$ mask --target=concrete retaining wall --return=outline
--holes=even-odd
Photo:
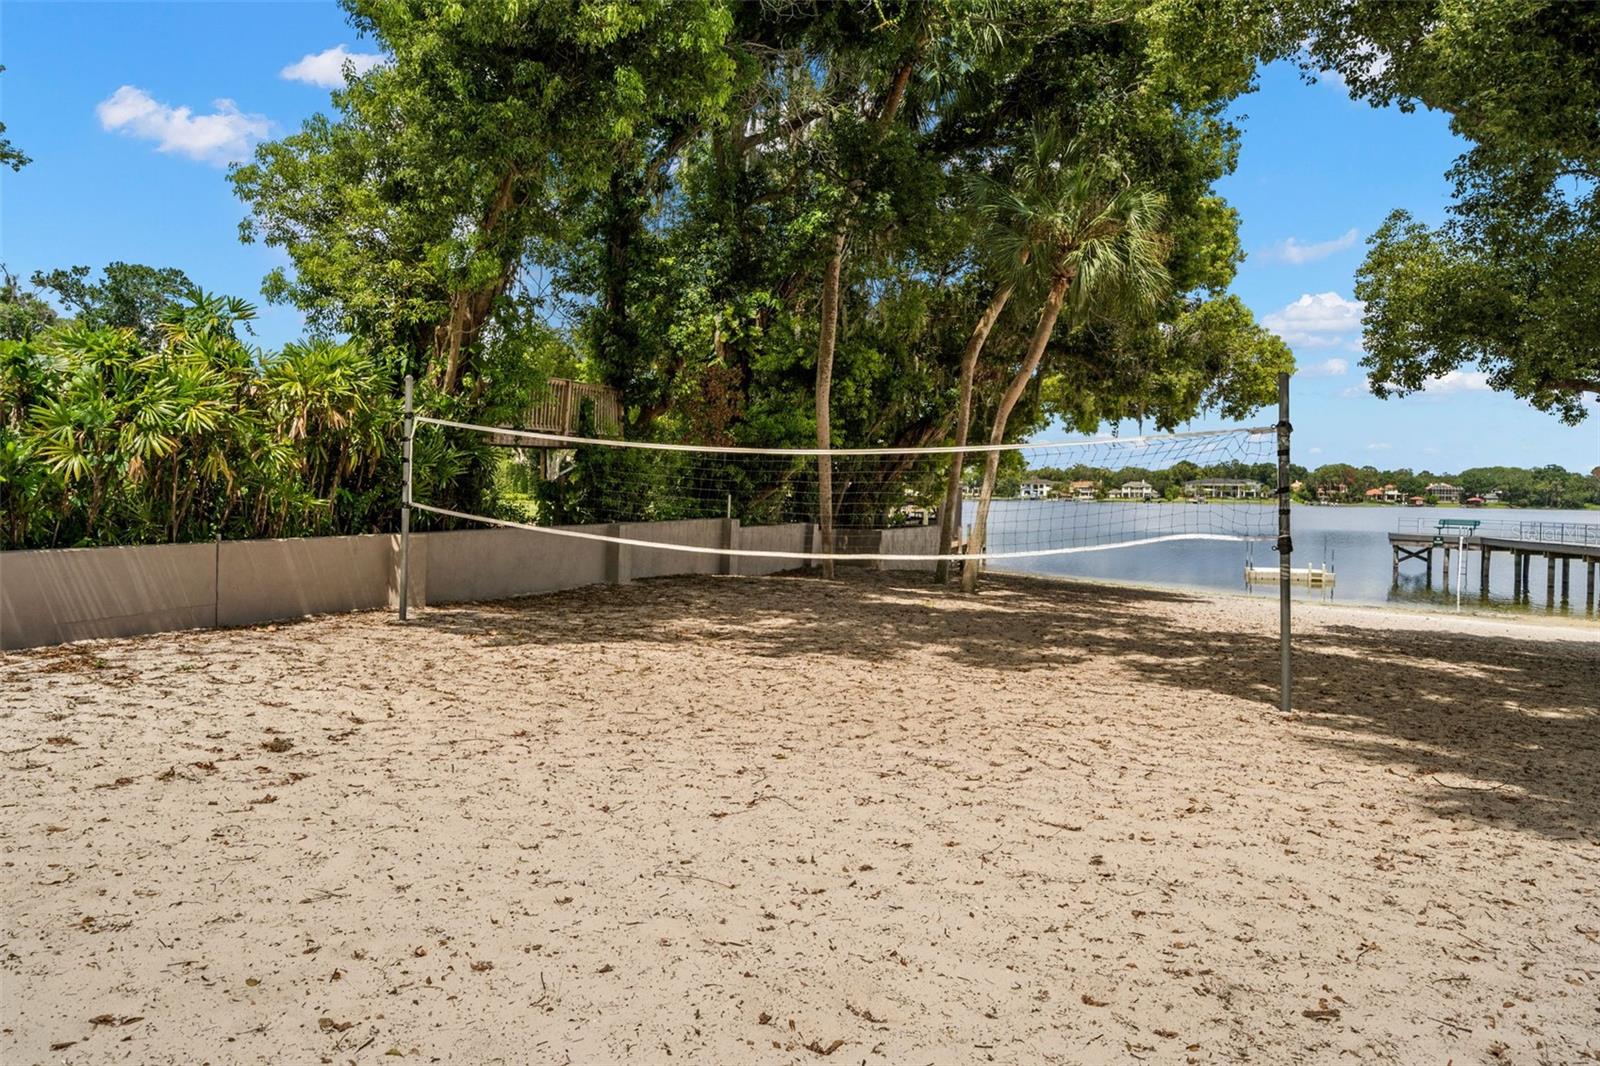
[[[233,626],[312,615],[380,608],[391,603],[397,536],[370,535],[225,542],[218,547],[216,625]]]
[[[0,552],[0,650],[94,638],[127,636],[174,629],[209,627],[216,624],[218,545],[196,544]]]
[[[241,625],[396,605],[400,537],[380,535],[62,550],[0,552],[0,650],[183,629]],[[806,567],[805,560],[719,556],[504,529],[414,534],[409,565],[410,601],[413,606],[501,599],[589,585],[684,574],[762,575]],[[565,527],[575,531],[711,548],[804,552],[815,544],[815,527],[805,523],[743,528],[737,520],[702,520]],[[937,527],[914,527],[900,530],[851,532],[846,539],[852,550],[915,553],[934,551]],[[884,563],[883,568],[925,568],[919,563]]]
[[[412,537],[412,569],[417,571],[420,542],[422,555],[423,595],[412,599],[413,603],[471,602],[537,594],[614,580],[608,573],[608,559],[616,545],[581,538],[534,534],[514,529],[488,529],[419,534]],[[576,531],[606,534],[610,528],[602,524],[568,527]]]
[[[882,530],[845,530],[836,534],[837,549],[847,553],[932,555],[938,551],[938,525],[925,525]],[[859,563],[841,563],[841,565],[856,565],[879,570],[933,570],[935,563],[913,560],[870,560]]]
[[[886,554],[934,555],[939,553],[939,526],[935,525],[911,526],[885,530],[881,533],[879,552]],[[934,561],[909,560],[905,561],[888,561],[881,564],[882,569],[932,571],[937,567]]]
[[[738,523],[717,519],[703,519],[645,523],[629,523],[616,526],[614,536],[709,548],[744,547]],[[626,546],[628,565],[623,580],[690,574],[714,574],[727,571],[724,565],[726,558],[712,554]],[[729,544],[728,527],[731,527],[738,544]]]
[[[809,551],[814,528],[808,523],[791,523],[778,525],[740,528],[739,532],[738,547],[745,550],[804,552]],[[738,557],[731,560],[737,574],[748,576],[760,576],[808,567],[809,563],[804,560],[782,558]]]

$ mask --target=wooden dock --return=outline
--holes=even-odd
[[[1513,568],[1513,599],[1519,603],[1531,603],[1532,562],[1535,555],[1545,558],[1546,606],[1556,607],[1559,569],[1559,603],[1564,609],[1572,606],[1572,571],[1574,561],[1584,567],[1583,610],[1591,615],[1597,611],[1596,573],[1600,563],[1600,522],[1487,521],[1470,528],[1462,525],[1444,525],[1424,519],[1403,520],[1400,530],[1388,534],[1393,556],[1393,579],[1398,583],[1402,561],[1419,560],[1425,563],[1428,588],[1433,586],[1434,554],[1442,554],[1441,577],[1445,586],[1450,587],[1452,551],[1479,552],[1479,597],[1488,600],[1492,562],[1496,554],[1509,555]]]

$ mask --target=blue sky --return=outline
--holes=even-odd
[[[262,137],[283,136],[328,102],[327,82],[343,56],[371,53],[335,5],[322,3],[110,4],[0,2],[0,115],[12,140],[36,160],[19,174],[0,173],[0,259],[16,274],[81,263],[97,268],[114,259],[181,268],[205,288],[258,300],[257,340],[272,347],[301,334],[299,313],[259,301],[260,278],[283,258],[273,250],[238,242],[242,209],[224,178],[226,164]],[[1462,149],[1439,114],[1380,111],[1349,99],[1337,82],[1303,83],[1291,67],[1280,65],[1263,72],[1260,90],[1237,105],[1244,134],[1239,169],[1220,189],[1242,213],[1242,240],[1249,255],[1233,287],[1265,324],[1286,336],[1302,367],[1294,383],[1295,456],[1310,467],[1332,461],[1446,471],[1485,464],[1560,465],[1584,471],[1600,464],[1600,416],[1575,429],[1483,387],[1481,374],[1461,373],[1416,396],[1382,402],[1364,392],[1353,278],[1368,236],[1394,206],[1432,223],[1442,219],[1450,188],[1443,174]]]

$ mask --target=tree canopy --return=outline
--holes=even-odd
[[[1119,157],[1170,204],[1168,317],[1192,310],[1225,288],[1239,259],[1236,217],[1212,187],[1233,165],[1237,133],[1222,117],[1227,100],[1248,89],[1270,25],[1255,5],[1020,1],[967,4],[692,4],[458,5],[422,0],[406,5],[351,2],[351,18],[394,56],[334,95],[335,113],[261,149],[232,179],[250,210],[243,235],[286,248],[293,266],[268,277],[267,296],[300,305],[320,328],[366,336],[449,394],[480,387],[484,354],[538,320],[566,331],[594,377],[623,391],[633,432],[681,436],[690,426],[719,438],[797,444],[816,431],[808,415],[824,321],[836,322],[837,369],[827,376],[833,438],[914,443],[950,432],[954,361],[993,275],[964,192],[969,175],[992,169],[1004,181],[1007,161],[1043,118]],[[1093,381],[1102,392],[1137,391],[1153,416],[1181,421],[1215,394],[1144,388],[1132,360]],[[821,312],[833,263],[840,278],[831,318]],[[1287,354],[1243,345],[1282,364]]]
[[[506,422],[549,375],[585,378],[618,390],[630,438],[733,444],[924,446],[979,436],[1016,441],[1058,418],[1083,429],[1129,417],[1171,427],[1209,409],[1238,417],[1275,399],[1274,374],[1292,367],[1291,353],[1225,292],[1241,259],[1237,216],[1215,187],[1234,167],[1238,139],[1228,104],[1252,87],[1258,62],[1290,47],[1277,11],[1254,0],[972,0],[963,3],[677,0],[457,4],[451,0],[345,0],[352,23],[387,54],[384,64],[347,76],[330,107],[229,173],[246,210],[240,236],[282,249],[289,263],[265,278],[264,295],[302,309],[317,340],[254,357],[263,366],[319,361],[348,345],[364,359],[360,377],[392,399],[405,373],[418,375],[423,405],[440,414]],[[16,285],[7,311],[14,367],[74,365],[88,339],[131,347],[138,373],[177,358],[167,316],[194,303],[181,274],[113,263],[97,281],[79,267],[34,276],[76,324],[52,326]],[[589,513],[582,492],[509,491],[505,458],[464,448],[435,463],[464,509]],[[819,492],[819,522],[900,500],[912,477],[958,487],[965,466],[869,475],[841,459],[839,482]],[[16,437],[43,432],[43,407],[9,413]],[[1070,210],[1044,193],[1073,183],[1096,190]],[[92,404],[64,423],[83,442]],[[334,523],[352,529],[366,519],[358,507]],[[311,497],[334,489],[316,472]],[[348,479],[329,500],[352,500]]]
[[[8,167],[15,172],[20,170],[31,162],[31,158],[14,145],[8,138],[4,136],[6,128],[4,123],[0,121],[0,166]],[[4,66],[0,66],[0,73],[4,73]]]
[[[155,268],[140,264],[114,262],[105,266],[100,280],[92,280],[90,268],[83,266],[35,272],[31,280],[39,288],[53,294],[57,301],[77,323],[90,328],[125,328],[131,330],[144,345],[153,345],[159,340],[159,326],[168,309],[180,303],[195,288],[184,272],[175,268]]]
[[[1600,5],[1552,0],[1416,0],[1406,3],[1313,1],[1290,7],[1291,21],[1307,40],[1308,66],[1336,71],[1355,96],[1377,105],[1422,106],[1448,113],[1452,129],[1473,145],[1451,169],[1456,195],[1446,222],[1431,228],[1398,209],[1375,234],[1357,279],[1356,296],[1366,302],[1365,333],[1373,390],[1380,396],[1417,390],[1426,380],[1463,367],[1479,366],[1492,387],[1510,392],[1574,425],[1586,416],[1583,393],[1600,393],[1600,14]]]

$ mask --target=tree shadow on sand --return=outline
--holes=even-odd
[[[1204,599],[1174,591],[1088,585],[996,574],[976,599],[934,589],[926,575],[860,572],[830,582],[811,577],[665,579],[624,586],[591,587],[521,600],[433,608],[421,614],[419,624],[491,647],[639,643],[692,646],[705,653],[801,660],[821,656],[856,658],[865,667],[911,652],[947,659],[950,667],[1008,672],[1069,669],[1099,657],[1123,660],[1144,684],[1171,690],[1174,707],[1197,689],[1258,702],[1266,713],[1277,704],[1278,669],[1275,603],[1262,600],[1260,623],[1247,630],[1219,630],[1184,621],[1183,607]],[[1407,765],[1436,813],[1510,824],[1557,838],[1600,830],[1600,644],[1541,638],[1536,632],[1511,638],[1387,627],[1376,625],[1323,625],[1295,636],[1295,719],[1285,724],[1296,740],[1383,765]]]

